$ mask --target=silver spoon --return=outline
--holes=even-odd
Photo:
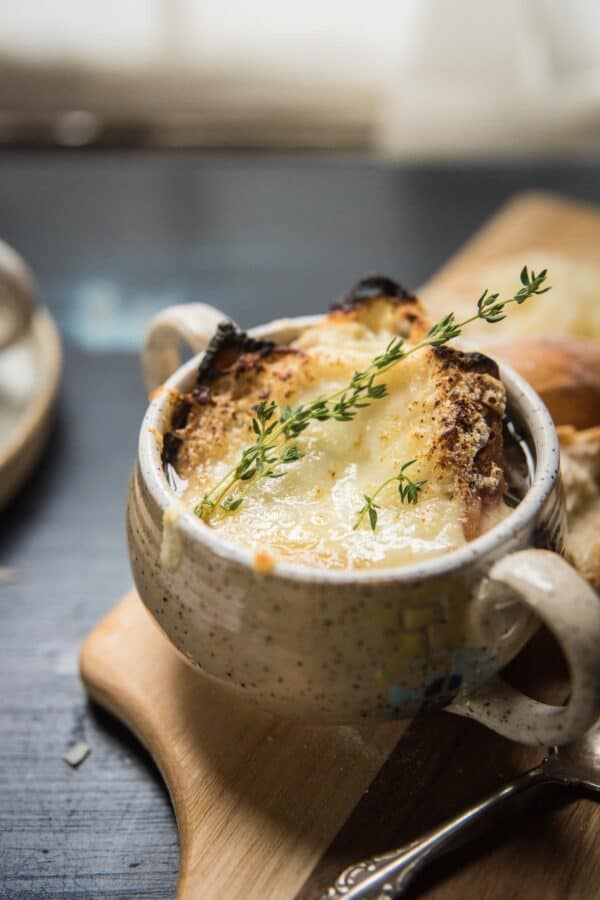
[[[397,850],[362,861],[345,869],[326,893],[322,895],[321,900],[335,900],[342,897],[346,900],[391,900],[400,896],[416,876],[427,864],[468,839],[471,832],[479,833],[482,825],[491,823],[508,809],[516,798],[533,789],[553,785],[571,788],[582,788],[600,792],[600,719],[591,731],[575,742],[559,749],[555,747],[540,765],[528,771],[486,798],[415,841]]]

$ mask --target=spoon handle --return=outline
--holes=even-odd
[[[541,767],[533,769],[517,778],[494,793],[415,841],[396,850],[376,856],[348,867],[338,877],[335,883],[322,895],[321,900],[335,900],[342,897],[346,900],[389,900],[400,896],[415,876],[426,864],[475,835],[484,826],[488,826],[508,810],[516,799],[533,788],[550,782]]]

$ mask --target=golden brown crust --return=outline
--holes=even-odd
[[[557,429],[561,447],[561,471],[566,500],[568,525],[565,554],[581,573],[596,589],[600,591],[600,426],[578,431],[566,425]]]
[[[340,302],[333,304],[323,324],[339,321],[354,321],[365,325],[375,331],[385,329],[389,330],[402,337],[415,341],[422,337],[430,324],[426,313],[419,299],[396,281],[381,275],[373,275],[359,281]]]
[[[416,298],[405,302],[383,297],[375,297],[370,300],[364,300],[352,306],[333,308],[318,327],[327,327],[333,323],[354,322],[361,324],[373,331],[388,331],[402,338],[416,341],[423,337],[429,326],[429,321],[420,303]]]
[[[255,393],[265,393],[265,397],[256,397],[256,404],[269,395],[260,386],[265,372],[270,371],[269,377],[286,377],[273,363],[298,354],[290,347],[277,345],[270,341],[254,339],[229,322],[219,325],[203,357],[197,373],[196,383],[190,392],[181,396],[174,404],[169,431],[165,433],[162,452],[163,463],[174,463],[177,458],[184,461],[189,455],[191,437],[199,433],[200,425],[215,447],[222,444],[232,416],[236,413],[235,404],[242,398],[249,398]],[[188,447],[183,447],[184,437],[188,442]],[[290,368],[287,377],[293,376]]]
[[[305,368],[305,358],[300,350],[264,340],[256,340],[230,323],[224,323],[219,326],[202,359],[194,388],[175,405],[170,428],[163,445],[163,462],[189,464],[197,452],[198,435],[203,431],[202,450],[210,456],[223,444],[227,431],[240,420],[240,413],[253,410],[263,400],[269,399],[277,385],[290,384],[290,388],[276,391],[285,403],[293,394],[291,383],[297,384],[301,369]],[[418,340],[428,328],[428,320],[419,300],[396,282],[379,276],[373,276],[356,284],[341,304],[335,305],[316,328],[342,323],[356,322],[374,330],[386,330],[405,338]]]
[[[485,346],[492,354],[515,368],[538,392],[548,407],[556,425],[571,425],[581,430],[600,423],[600,346],[596,341],[573,338],[546,338],[542,337],[486,342]]]
[[[302,378],[302,371],[306,366],[306,356],[300,352],[287,348],[274,347],[270,352],[243,353],[209,385],[197,386],[182,400],[189,408],[184,427],[174,432],[175,436],[181,440],[178,456],[178,465],[184,468],[194,465],[200,456],[204,459],[218,458],[227,440],[228,433],[233,429],[242,429],[247,431],[248,442],[252,440],[251,423],[252,415],[261,401],[266,401],[276,394],[278,402],[285,403],[292,395],[292,381],[296,386]]]
[[[422,350],[429,363],[426,395],[416,399],[414,429],[423,431],[423,449],[452,495],[460,499],[465,536],[470,539],[481,532],[483,516],[489,506],[500,501],[505,488],[502,466],[502,420],[506,397],[495,362],[480,353],[464,353],[449,347]],[[170,432],[165,437],[166,461],[176,461],[179,473],[185,478],[202,466],[220,458],[233,433],[252,443],[251,418],[259,402],[273,399],[280,405],[295,404],[295,398],[320,378],[319,364],[303,334],[302,347],[280,347],[267,342],[255,342],[230,327],[215,341],[203,361],[195,387],[176,407]],[[357,325],[361,334],[381,335],[382,344],[395,334],[418,342],[429,325],[420,301],[411,296],[383,296],[376,292],[371,296],[360,296],[335,309],[310,330],[314,336],[323,329],[340,329],[340,348]],[[337,345],[337,332],[332,339]]]

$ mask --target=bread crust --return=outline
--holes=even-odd
[[[596,589],[600,592],[600,425],[580,432],[566,425],[557,429],[561,447],[561,470],[566,499],[568,526],[566,544],[566,555],[580,572]]]
[[[546,403],[556,425],[570,425],[577,429],[586,429],[600,423],[600,345],[595,341],[572,338],[524,338],[519,340],[486,342],[485,347],[494,356],[515,368],[534,388]]]
[[[246,445],[254,442],[251,420],[260,401],[274,400],[281,406],[295,404],[297,396],[315,384],[314,395],[319,395],[318,384],[322,367],[319,355],[320,341],[333,329],[331,339],[339,354],[347,341],[380,334],[383,348],[392,333],[415,343],[423,337],[430,323],[418,299],[399,287],[391,296],[381,294],[380,287],[388,284],[380,279],[373,286],[351,292],[351,300],[335,306],[319,323],[307,330],[293,346],[278,346],[266,341],[256,342],[229,326],[216,335],[200,367],[195,387],[176,404],[170,429],[165,438],[165,461],[174,464],[180,477],[186,480],[201,467],[221,458],[232,434],[243,435]],[[425,434],[421,451],[437,477],[459,501],[464,535],[469,540],[481,533],[484,517],[491,507],[501,502],[506,486],[502,468],[503,447],[502,424],[506,398],[496,362],[481,353],[466,353],[448,346],[420,350],[428,368],[427,395],[416,399],[410,421],[415,435]]]

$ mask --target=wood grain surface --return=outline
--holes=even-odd
[[[394,747],[405,727],[404,722],[355,728],[312,727],[273,718],[238,699],[214,682],[196,675],[176,653],[133,592],[115,608],[85,642],[80,659],[82,677],[92,698],[126,722],[153,754],[169,788],[177,818],[181,844],[181,866],[178,896],[183,898],[232,896],[252,899],[293,897]]]
[[[151,751],[170,789],[182,841],[179,898],[316,898],[346,864],[412,839],[540,759],[541,752],[516,746],[471,723],[440,713],[415,720],[407,731],[402,723],[363,728],[312,728],[275,719],[231,699],[224,689],[201,678],[182,662],[148,616],[134,593],[129,595],[90,635],[81,652],[81,673],[91,696],[126,722]],[[593,898],[599,896],[600,865],[599,808],[582,798],[569,806],[528,814],[435,867],[413,888],[413,895],[448,900],[463,898]],[[478,263],[513,252],[535,236],[535,246],[558,245],[560,236],[570,235],[579,255],[596,251],[598,238],[588,239],[588,223],[600,221],[589,209],[535,194],[512,202],[436,279],[437,286]],[[556,646],[542,633],[512,667],[512,678],[537,696],[556,702],[565,696],[568,683]],[[562,254],[572,244],[559,243]]]

